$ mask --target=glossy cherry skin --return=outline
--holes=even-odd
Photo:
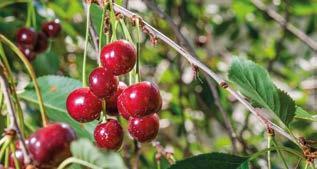
[[[43,24],[42,26],[42,30],[47,36],[51,38],[56,37],[57,37],[59,33],[60,33],[62,28],[61,27],[60,21],[57,19],[50,21]]]
[[[33,29],[29,28],[21,28],[17,31],[16,38],[18,45],[28,46],[26,47],[30,48],[33,48],[35,44],[37,39],[37,35],[36,33]]]
[[[89,89],[90,88],[78,88],[71,92],[68,97],[66,101],[66,104],[67,110],[70,116],[77,121],[80,122],[84,123],[85,122],[89,122],[99,118],[102,107],[102,103],[101,102]]]
[[[157,114],[154,114],[140,118],[136,118],[132,117],[129,119],[128,126],[128,130],[131,136],[136,140],[140,142],[148,142],[152,140],[157,136],[159,129],[159,118]]]
[[[69,125],[62,123],[53,123],[39,129],[28,138],[28,142],[27,146],[32,158],[37,166],[47,166],[50,165],[55,166],[68,157],[71,156],[70,147],[71,142],[77,138],[74,131]],[[40,167],[38,168],[44,168]]]
[[[104,98],[108,96],[111,96],[116,90],[118,86],[119,81],[117,77],[112,74],[112,72],[107,69],[102,67],[98,67],[91,72],[89,78],[89,85],[90,89],[96,96],[100,98]]]
[[[36,53],[30,48],[26,47],[27,46],[24,47],[20,45],[18,47],[20,50],[29,61],[33,61],[36,57]]]
[[[117,106],[117,100],[119,96],[123,91],[124,90],[127,88],[127,85],[123,82],[120,81],[116,90],[111,96],[106,98],[106,108],[107,114],[114,116],[119,115],[118,109]]]
[[[161,108],[162,104],[162,99],[157,85],[153,83],[145,81],[142,82],[138,83],[137,83],[130,86],[122,92],[122,94],[118,97],[117,106],[118,104],[118,109],[121,114],[128,114],[133,117],[144,117],[144,116],[152,114],[154,112],[159,112]]]
[[[124,40],[119,40],[114,42],[113,42],[103,47],[100,57],[102,65],[112,71],[114,75],[118,76],[127,73],[132,70],[136,62],[136,51],[133,45],[130,43]]]
[[[21,151],[18,147],[15,152],[15,157],[17,158],[20,169],[24,169],[26,167],[24,163],[24,156],[22,150]],[[9,160],[9,166],[13,168],[15,168],[14,158],[14,154],[12,153],[10,153]]]
[[[42,32],[39,32],[37,35],[37,39],[34,49],[35,52],[38,53],[44,52],[48,47],[48,39],[46,35]]]
[[[104,149],[114,150],[118,150],[121,146],[123,141],[123,130],[121,126],[117,120],[112,119],[108,119],[107,122],[97,125],[94,131],[94,136],[97,146]]]

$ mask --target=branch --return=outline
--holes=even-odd
[[[189,42],[185,37],[180,31],[177,25],[170,16],[169,16],[160,9],[153,1],[154,0],[144,0],[144,1],[148,8],[149,8],[163,19],[165,19],[168,23],[169,24],[181,45],[182,46],[188,50],[190,54],[197,58],[197,56],[194,49],[190,44]],[[215,104],[218,109],[222,115],[222,116],[224,120],[224,125],[227,130],[226,131],[228,134],[231,140],[232,144],[233,152],[237,151],[237,140],[235,131],[234,131],[228,116],[221,105],[219,100],[218,93],[215,87],[210,81],[206,74],[203,74],[207,80],[213,96],[215,100]]]
[[[282,26],[282,27],[285,26],[286,30],[290,32],[304,43],[313,50],[314,53],[317,53],[317,42],[315,41],[306,34],[299,29],[293,25],[287,22],[285,18],[272,9],[265,6],[265,4],[259,0],[251,0],[252,4],[258,9],[260,10],[266,14],[272,19]]]
[[[143,24],[143,29],[145,29],[151,34],[160,39],[173,48],[184,57],[192,64],[200,68],[201,69],[217,82],[219,85],[225,89],[238,100],[246,107],[248,108],[250,112],[256,116],[265,127],[269,127],[273,129],[278,133],[279,133],[290,140],[297,144],[298,144],[297,139],[293,137],[283,129],[281,128],[277,125],[272,122],[267,118],[258,112],[249,102],[245,100],[243,96],[241,95],[236,91],[230,87],[229,86],[225,80],[224,80],[214,72],[188,52],[188,51],[181,47],[165,35],[154,28],[149,24],[145,21],[141,20]],[[114,4],[114,11],[119,12],[125,16],[130,18],[134,18],[138,15],[116,4]]]
[[[17,119],[15,115],[16,115],[14,108],[13,103],[11,99],[10,89],[7,78],[6,79],[5,70],[1,62],[0,63],[0,81],[2,90],[7,107],[8,114],[10,119],[10,126],[7,128],[14,130],[16,133],[20,142],[21,149],[24,154],[24,159],[27,164],[31,162],[30,158],[29,153],[26,146],[23,135],[22,134],[18,125]]]

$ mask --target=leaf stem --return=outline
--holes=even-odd
[[[87,86],[86,77],[86,66],[87,54],[89,35],[89,31],[90,15],[90,10],[91,4],[88,3],[87,5],[86,18],[86,26],[85,39],[84,54],[83,58],[82,75],[82,81],[83,87]]]
[[[19,58],[21,60],[28,71],[29,74],[33,82],[39,104],[41,115],[43,127],[47,125],[47,116],[46,116],[44,104],[40,88],[37,81],[35,73],[32,66],[28,60],[23,54],[11,41],[7,39],[4,35],[0,34],[0,41],[1,41],[9,47]]]
[[[63,169],[67,167],[69,165],[73,163],[83,165],[81,166],[85,166],[89,168],[96,169],[102,169],[102,168],[90,163],[74,157],[69,157],[71,158],[68,158],[61,163],[58,167],[57,169]]]

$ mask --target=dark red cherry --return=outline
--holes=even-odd
[[[123,40],[119,40],[114,42],[113,42],[103,47],[100,57],[102,65],[112,71],[114,75],[121,75],[127,73],[132,70],[136,62],[136,51],[133,45],[127,41]]]
[[[43,24],[42,26],[42,30],[47,36],[51,38],[53,37],[57,37],[61,30],[61,25],[59,20],[57,19],[50,21]]]
[[[39,129],[28,138],[28,149],[35,163],[40,169],[42,165],[49,166],[47,165],[55,166],[68,157],[71,156],[70,147],[71,142],[77,138],[74,131],[69,125],[61,123],[53,123]]]
[[[124,90],[127,88],[127,85],[123,82],[120,81],[116,90],[111,96],[106,98],[106,108],[107,114],[115,116],[119,114],[117,106],[117,100],[119,96],[123,91]]]
[[[112,74],[112,72],[107,69],[102,67],[98,67],[91,72],[89,78],[89,85],[90,89],[97,97],[102,98],[109,96],[110,96],[116,91],[119,81],[117,77]]]
[[[128,125],[128,130],[131,136],[136,140],[140,142],[148,142],[152,140],[157,136],[159,128],[159,118],[157,114],[154,114],[140,118],[135,118],[131,117],[129,120]]]
[[[18,47],[20,50],[29,61],[33,61],[36,57],[36,53],[30,48],[21,46],[20,44]]]
[[[99,118],[102,107],[102,103],[101,102],[89,89],[90,88],[78,88],[70,93],[67,99],[66,104],[67,110],[69,114],[71,117],[79,122],[89,122]]]
[[[9,160],[9,166],[13,168],[15,168],[14,158],[14,154],[17,159],[18,163],[18,164],[20,168],[20,169],[24,169],[26,167],[24,163],[24,156],[22,150],[21,150],[17,148],[15,152],[16,153],[10,153]]]
[[[48,47],[48,39],[46,35],[42,32],[39,32],[37,36],[37,40],[35,45],[34,50],[36,53],[40,53],[45,51]]]
[[[27,46],[29,48],[33,48],[36,42],[37,36],[36,32],[33,29],[29,28],[21,28],[17,31],[16,38],[18,45],[23,45],[24,47]]]
[[[117,106],[118,104],[118,109],[121,114],[128,114],[133,117],[143,117],[147,115],[149,115],[155,112],[159,112],[161,108],[162,104],[162,99],[157,85],[153,83],[144,81],[144,82],[137,83],[130,86],[122,92],[122,94],[118,97]]]
[[[106,149],[114,150],[118,150],[121,146],[123,141],[123,130],[121,126],[118,121],[113,119],[108,119],[107,122],[97,125],[94,131],[94,137],[98,147]]]

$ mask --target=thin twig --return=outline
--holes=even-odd
[[[278,133],[282,135],[292,141],[296,144],[298,144],[297,139],[293,137],[283,129],[269,120],[269,119],[261,114],[246,100],[245,100],[243,96],[233,89],[227,84],[225,80],[224,80],[209,68],[197,59],[186,50],[185,49],[181,47],[165,35],[154,28],[149,24],[146,22],[142,20],[143,24],[143,28],[147,29],[150,33],[160,39],[173,48],[183,56],[192,64],[200,68],[212,78],[238,100],[245,106],[249,109],[251,113],[255,115],[260,121],[263,125],[268,126],[269,126],[273,129]],[[130,18],[137,16],[136,14],[116,4],[114,4],[114,10]]]
[[[159,157],[162,156],[167,160],[170,165],[171,165],[175,163],[175,159],[174,158],[173,153],[165,151],[164,147],[159,143],[161,142],[156,141],[152,141],[152,145],[156,148],[157,153]]]
[[[290,23],[287,22],[285,18],[272,9],[268,7],[260,0],[251,0],[252,4],[258,9],[265,13],[266,14],[272,19],[282,26],[286,25],[285,26],[287,30],[299,39],[309,47],[316,53],[317,53],[317,42],[315,41],[302,31]]]
[[[21,149],[24,154],[24,159],[26,163],[26,164],[30,163],[30,158],[29,153],[26,146],[23,135],[19,128],[12,100],[11,99],[10,87],[8,83],[8,81],[5,74],[4,74],[5,72],[2,64],[0,61],[0,81],[2,90],[6,104],[7,109],[10,120],[10,127],[9,125],[8,129],[13,129],[16,133],[20,142]]]

